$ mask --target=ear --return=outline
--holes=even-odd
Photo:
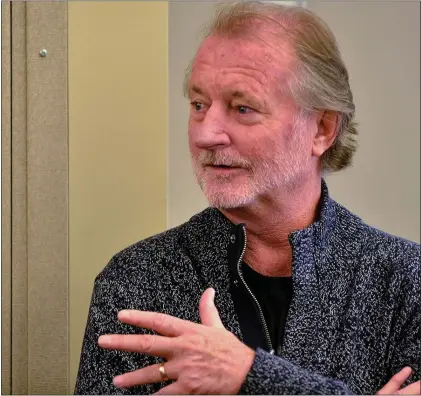
[[[337,135],[337,131],[340,121],[340,117],[337,112],[333,111],[322,111],[317,117],[317,131],[313,139],[313,147],[312,151],[313,155],[317,157],[321,157],[324,152],[332,145]]]

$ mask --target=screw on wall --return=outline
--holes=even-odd
[[[42,49],[39,54],[40,54],[41,57],[46,57],[48,53],[46,49]]]

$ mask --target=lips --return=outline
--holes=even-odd
[[[209,165],[212,167],[216,168],[227,169],[238,168],[238,167],[226,165]]]
[[[205,165],[205,168],[218,169],[223,170],[227,170],[240,169],[242,168],[237,166],[219,165]]]
[[[231,164],[232,165],[224,164],[218,164],[208,163],[203,165],[206,167],[211,167],[216,168],[229,169],[240,168],[242,167],[237,165]]]

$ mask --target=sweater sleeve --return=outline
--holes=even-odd
[[[95,282],[82,348],[79,367],[74,394],[100,394],[104,395],[125,394],[151,394],[157,390],[156,385],[146,385],[138,386],[128,389],[123,389],[115,387],[112,382],[116,375],[135,370],[157,362],[153,361],[151,357],[122,351],[106,350],[98,346],[98,339],[100,335],[109,334],[127,334],[144,332],[145,330],[126,325],[118,320],[117,314],[121,309],[128,308],[126,300],[117,281],[109,279],[100,275]]]
[[[404,331],[399,340],[392,356],[392,360],[390,366],[390,375],[396,374],[398,372],[403,368],[407,366],[411,367],[412,371],[411,375],[403,386],[406,386],[421,379],[420,371],[421,353],[421,313],[418,309],[408,322]]]
[[[420,275],[420,255],[419,244],[412,257],[410,257],[410,270],[407,271],[406,279],[401,283],[399,293],[403,300],[402,304],[398,306],[394,329],[392,333],[392,341],[389,365],[389,376],[394,375],[404,367],[408,366],[412,368],[412,373],[404,385],[406,386],[421,379],[421,308]]]
[[[351,395],[352,393],[343,382],[327,378],[317,374],[312,373],[280,357],[271,354],[259,348],[256,352],[255,360],[241,389],[239,394],[275,394],[302,395],[307,394],[314,395],[318,394],[329,395],[337,395],[342,394]]]

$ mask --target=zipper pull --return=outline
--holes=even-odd
[[[272,349],[268,352],[272,355],[275,355],[275,351],[276,350]]]

